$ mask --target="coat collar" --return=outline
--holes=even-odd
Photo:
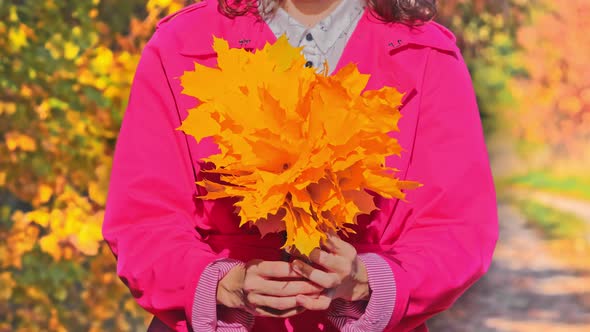
[[[184,26],[185,30],[180,37],[181,43],[180,54],[187,57],[216,56],[213,47],[213,36],[223,37],[228,43],[231,48],[256,49],[262,49],[265,44],[276,42],[276,37],[266,22],[258,15],[252,14],[231,19],[224,16],[217,10],[217,0],[205,0],[186,8],[182,12],[189,14],[197,9],[203,12],[199,15],[189,15],[185,20],[188,24]],[[455,38],[451,32],[437,23],[429,22],[420,26],[410,27],[400,23],[387,24],[380,21],[367,11],[363,15],[349,41],[355,47],[346,47],[339,67],[356,58],[352,54],[365,51],[369,45],[362,45],[368,42],[375,44],[374,52],[382,51],[384,55],[392,56],[410,47],[424,47],[454,54],[459,54]],[[411,77],[398,71],[394,79],[396,87],[406,94],[403,100],[404,105],[417,94],[416,84]],[[202,30],[197,33],[186,33],[197,27]],[[206,20],[206,24],[194,24],[198,20]],[[398,66],[397,70],[400,71],[403,66]],[[174,15],[167,20],[174,19]]]
[[[187,7],[179,12],[163,19],[159,26],[172,20],[178,20],[179,25],[174,30],[179,31],[180,47],[180,54],[187,57],[216,56],[213,47],[213,36],[223,37],[228,43],[231,48],[240,48],[250,50],[262,49],[267,43],[272,43],[276,42],[276,37],[266,22],[256,13],[231,19],[224,16],[218,10],[218,0],[203,0],[198,3]],[[433,22],[429,22],[419,26],[411,27],[400,23],[387,24],[380,21],[370,13],[367,9],[349,40],[353,47],[347,45],[340,63],[340,67],[351,61],[358,61],[359,55],[354,53],[363,52],[369,47],[376,52],[383,52],[384,58],[392,56],[408,48],[420,47],[435,49],[455,55],[459,54],[454,35],[440,24]],[[407,104],[417,93],[416,84],[411,75],[400,72],[407,66],[397,65],[394,79],[394,85],[405,93],[403,104]],[[182,15],[184,19],[175,19]],[[191,32],[199,28],[199,32]]]
[[[230,47],[235,48],[241,48],[254,50],[263,48],[265,44],[275,42],[276,38],[266,22],[256,13],[234,18],[227,18],[218,11],[218,0],[203,0],[187,7],[161,20],[158,26],[170,21],[181,15],[190,14],[197,9],[207,13],[203,13],[207,18],[206,27],[202,24],[196,25],[192,18],[192,29],[188,27],[183,37],[180,54],[187,56],[195,56],[215,53],[212,46],[214,36],[222,37],[227,40]],[[391,54],[397,53],[410,46],[427,47],[451,53],[457,52],[456,39],[450,31],[436,22],[429,22],[419,26],[411,27],[400,23],[388,24],[380,21],[370,13],[365,13],[364,17],[356,28],[381,36],[378,47]],[[189,31],[196,28],[204,30],[193,34]],[[194,21],[201,18],[195,16]],[[356,33],[358,37],[364,33]]]

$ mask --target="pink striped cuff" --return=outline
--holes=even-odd
[[[342,300],[337,300],[333,302],[328,313],[328,318],[340,331],[344,332],[383,331],[387,326],[393,314],[396,298],[396,285],[392,270],[389,265],[380,255],[371,253],[357,255],[365,265],[368,273],[369,285],[371,289],[371,296],[368,302],[364,301],[349,302]]]
[[[193,331],[204,332],[214,331],[229,332],[246,332],[250,330],[254,323],[254,319],[253,315],[240,309],[227,308],[221,305],[217,305],[217,286],[219,281],[233,268],[244,263],[237,260],[229,259],[220,259],[208,265],[201,275],[195,293],[192,309],[192,322],[191,324]]]

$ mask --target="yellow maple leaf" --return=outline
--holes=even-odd
[[[195,70],[185,72],[181,79],[184,94],[194,97],[200,101],[178,128],[198,141],[211,136],[221,152],[204,159],[215,164],[215,169],[204,171],[206,179],[199,182],[207,191],[203,199],[235,198],[241,225],[250,223],[258,227],[261,235],[286,230],[287,236],[283,248],[291,248],[307,256],[325,238],[328,231],[351,231],[348,225],[355,224],[358,216],[375,211],[374,197],[367,190],[387,198],[404,199],[404,190],[419,187],[417,182],[401,181],[395,177],[395,171],[384,166],[386,156],[401,154],[402,149],[398,141],[389,134],[398,130],[397,123],[401,116],[399,110],[403,94],[390,86],[374,91],[364,91],[370,76],[360,73],[355,64],[346,66],[333,76],[326,76],[304,67],[305,61],[299,48],[291,47],[284,36],[254,53],[230,48],[226,41],[215,37],[213,46],[217,54],[217,67],[208,67],[195,63]],[[217,177],[219,181],[210,180]]]

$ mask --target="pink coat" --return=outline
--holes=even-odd
[[[475,97],[469,75],[451,32],[434,22],[412,29],[402,24],[383,24],[366,12],[346,47],[337,69],[351,62],[357,63],[361,72],[372,74],[368,89],[377,89],[385,85],[394,86],[407,93],[397,136],[405,150],[401,158],[391,156],[386,163],[401,170],[398,176],[422,182],[424,187],[408,192],[407,202],[376,198],[380,211],[361,219],[358,234],[349,240],[361,253],[372,252],[384,258],[393,272],[396,288],[395,309],[384,331],[427,331],[424,323],[429,317],[450,307],[463,292],[488,270],[498,233],[495,193]],[[196,62],[211,66],[216,64],[216,55],[212,49],[212,36],[224,37],[234,47],[258,49],[276,39],[266,24],[252,15],[230,19],[218,13],[216,0],[209,0],[195,4],[163,20],[143,52],[116,147],[103,232],[104,237],[118,260],[117,273],[141,306],[153,314],[162,323],[177,331],[189,331],[193,298],[202,271],[213,261],[226,257],[246,260],[257,258],[280,260],[279,238],[271,236],[261,240],[254,230],[240,229],[230,201],[202,201],[195,198],[193,165],[199,172],[199,159],[215,152],[217,147],[208,139],[198,143],[175,129],[197,101],[182,94],[179,77]],[[330,331],[329,324],[321,312],[306,312],[288,320],[257,320],[254,331]]]

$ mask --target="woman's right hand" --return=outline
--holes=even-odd
[[[217,303],[230,308],[240,308],[248,311],[257,316],[287,318],[306,310],[297,305],[296,296],[301,294],[313,297],[318,296],[323,292],[323,288],[308,281],[292,270],[290,263],[281,261],[271,261],[253,260],[244,265],[236,266],[227,273],[219,282],[217,292]]]

